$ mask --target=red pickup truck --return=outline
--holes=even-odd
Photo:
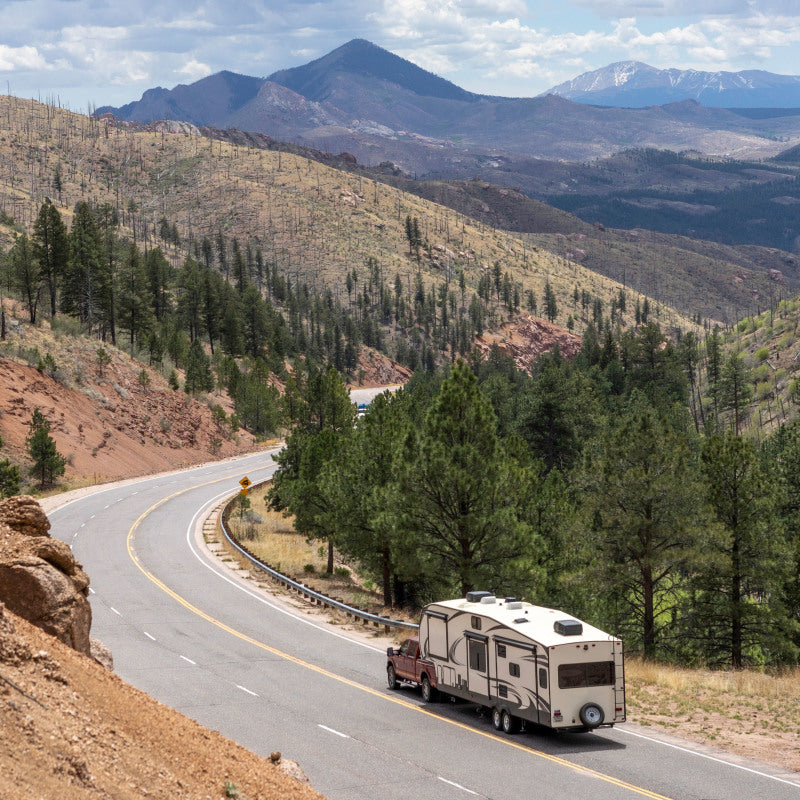
[[[432,702],[437,699],[436,676],[433,663],[420,657],[419,641],[418,636],[404,640],[399,649],[388,647],[387,652],[387,683],[389,689],[396,689],[401,681],[421,686],[422,697],[425,702]]]

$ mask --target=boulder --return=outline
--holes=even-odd
[[[89,578],[75,559],[68,545],[49,536],[50,524],[42,508],[34,498],[22,495],[0,501],[0,601],[11,611],[84,654],[91,657],[91,608],[88,601]]]

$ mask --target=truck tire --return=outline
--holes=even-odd
[[[516,734],[520,729],[520,722],[518,718],[514,716],[507,710],[503,710],[501,716],[501,723],[502,729],[507,735]]]
[[[492,709],[492,722],[493,726],[496,731],[500,731],[503,729],[502,718],[503,720],[502,711],[500,708],[496,707]]]
[[[390,663],[387,667],[387,687],[392,690],[397,689],[398,687],[398,683],[394,666]]]
[[[431,686],[430,681],[427,675],[423,675],[421,682],[421,692],[423,701],[427,703],[435,702],[437,698],[437,690]]]
[[[604,713],[602,709],[599,705],[590,702],[585,704],[580,710],[579,715],[581,721],[586,728],[595,728],[602,724],[604,720]]]

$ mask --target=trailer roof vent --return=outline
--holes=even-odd
[[[526,623],[530,620],[526,617],[519,617],[521,618],[516,618],[513,622],[516,624]]]
[[[467,602],[476,603],[481,602],[483,597],[488,597],[492,596],[490,592],[486,591],[471,591],[466,594],[466,598]]]
[[[577,620],[571,619],[559,620],[554,623],[554,629],[556,633],[565,636],[578,636],[582,634],[582,623]]]
[[[522,609],[522,601],[517,600],[514,598],[506,598],[506,607],[509,609]]]
[[[480,603],[485,604],[492,604],[496,603],[496,596],[488,594],[480,598]]]

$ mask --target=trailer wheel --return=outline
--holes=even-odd
[[[492,709],[492,723],[495,730],[499,731],[503,729],[503,723],[502,721],[503,717],[501,709],[496,707]]]
[[[604,713],[601,707],[594,703],[586,703],[581,709],[579,713],[580,721],[588,728],[595,728],[602,724],[604,720]]]
[[[387,667],[387,685],[389,689],[397,689],[398,683],[394,666],[390,663]]]
[[[435,702],[437,698],[437,692],[435,688],[431,686],[430,681],[427,675],[423,675],[421,682],[421,692],[423,701],[427,703]]]
[[[501,720],[502,730],[507,734],[516,734],[520,729],[520,722],[518,718],[514,716],[507,710],[503,710],[501,715],[502,719]]]

